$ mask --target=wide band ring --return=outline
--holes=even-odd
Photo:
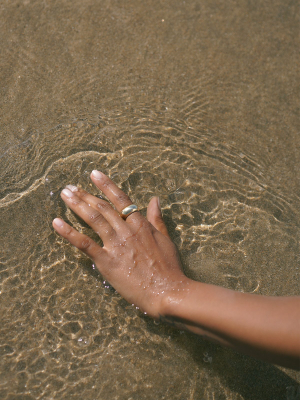
[[[120,212],[120,215],[125,221],[127,217],[131,214],[137,211],[138,211],[138,207],[136,205],[132,204],[126,207]]]

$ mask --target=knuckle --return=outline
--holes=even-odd
[[[119,203],[125,203],[130,202],[130,198],[126,194],[122,192],[123,193],[119,193],[116,198]]]
[[[82,189],[79,189],[78,192],[81,198],[85,198],[87,195],[88,197],[88,193]]]
[[[69,226],[67,226],[65,232],[67,236],[71,235],[72,231],[72,228]]]
[[[106,202],[104,201],[99,202],[97,203],[97,207],[100,211],[101,212],[105,212],[109,210],[111,206]]]
[[[80,204],[81,202],[82,204],[82,200],[80,200],[76,195],[76,198],[73,198],[71,203],[76,206]]]
[[[143,219],[139,219],[136,221],[135,228],[137,232],[143,231],[141,232],[145,233],[151,232],[151,226],[147,220]]]
[[[90,220],[95,223],[100,222],[104,221],[103,220],[103,216],[100,213],[96,212],[98,213],[94,213],[90,215]]]
[[[102,186],[109,189],[110,187],[114,186],[113,182],[108,178],[106,177],[103,182]]]
[[[92,241],[90,238],[85,237],[81,242],[79,248],[80,249],[84,251],[85,251],[91,248],[93,242]]]

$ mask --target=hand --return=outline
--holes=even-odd
[[[91,195],[85,191],[69,184],[61,193],[62,199],[73,211],[95,230],[102,240],[104,246],[102,247],[87,236],[80,233],[59,218],[54,219],[53,226],[58,233],[91,258],[104,278],[129,302],[139,307],[145,312],[154,317],[158,318],[162,311],[164,301],[186,287],[190,281],[182,272],[177,251],[169,236],[161,214],[158,198],[152,198],[147,209],[147,220],[138,212],[131,213],[124,221],[118,213],[132,203],[129,197],[112,182],[109,178],[99,171],[92,171],[91,178],[93,182],[107,197],[115,207],[115,209],[106,201]]]

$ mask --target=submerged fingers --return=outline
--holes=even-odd
[[[119,213],[125,208],[132,204],[132,200],[105,175],[98,171],[94,171],[91,175],[93,181],[99,189],[103,192],[116,208],[115,210],[107,201],[100,199],[77,187],[69,184],[61,193],[62,198],[69,208],[73,211],[93,229],[101,238],[105,247],[113,243],[115,237],[131,234],[131,229],[127,222],[134,225],[137,224],[139,229],[146,220],[139,212],[135,212],[126,217],[126,221],[122,219]],[[82,238],[78,232],[65,223],[57,218],[53,225],[56,231],[85,253],[92,257],[85,249],[92,245],[91,240],[87,237]],[[83,240],[83,246],[80,241]]]
[[[108,203],[102,200],[95,198],[102,205],[95,208],[95,207],[88,203],[81,197],[77,191],[76,187],[69,186],[63,190],[61,194],[62,198],[68,206],[70,208],[92,228],[95,232],[99,234],[104,243],[107,239],[111,239],[115,234],[115,232],[112,226],[103,214],[116,213]],[[103,213],[104,208],[108,212]]]
[[[101,213],[106,220],[112,227],[119,228],[119,223],[122,223],[119,214],[108,202],[104,200],[94,196],[82,189],[72,185],[67,185],[66,188],[70,190],[81,200],[93,208],[99,213]]]
[[[56,231],[63,237],[69,241],[69,242],[95,261],[102,257],[106,254],[106,250],[104,249],[87,236],[81,233],[80,233],[70,226],[60,218],[55,218],[53,221],[53,226]]]

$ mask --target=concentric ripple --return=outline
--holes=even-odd
[[[115,398],[115,389],[121,399],[163,398],[163,390],[168,390],[172,398],[186,398],[193,392],[199,398],[208,399],[212,390],[220,396],[230,396],[217,374],[210,376],[211,364],[224,362],[224,350],[202,341],[193,343],[188,335],[176,332],[140,317],[137,311],[106,286],[87,259],[55,235],[51,227],[51,219],[59,215],[77,228],[96,238],[88,227],[66,208],[60,198],[60,192],[66,184],[77,184],[97,195],[89,179],[90,172],[96,168],[108,174],[144,212],[151,197],[160,195],[164,216],[171,235],[181,252],[185,273],[195,279],[242,291],[270,294],[297,294],[298,284],[294,274],[299,252],[299,205],[294,198],[288,198],[266,178],[264,171],[264,163],[223,142],[216,133],[206,128],[195,129],[193,122],[199,114],[196,110],[201,101],[201,97],[186,102],[179,120],[172,108],[160,106],[159,112],[149,105],[136,110],[131,120],[122,108],[115,115],[99,114],[97,125],[82,121],[77,123],[60,125],[48,132],[33,135],[25,142],[7,151],[1,159],[3,178],[7,183],[1,190],[1,215],[7,242],[14,246],[4,249],[3,260],[0,265],[2,304],[1,354],[3,399],[12,399],[8,385],[27,399],[62,399],[78,398],[76,393],[81,392],[81,398]],[[195,346],[198,359],[196,364],[184,348]],[[185,383],[178,397],[175,382],[179,375]],[[243,399],[240,395],[230,392],[231,399]],[[226,353],[226,360],[236,357]],[[161,375],[162,384],[156,384]]]
[[[97,195],[88,177],[93,168],[102,170],[127,192],[144,213],[151,197],[159,194],[168,229],[180,252],[185,273],[192,278],[237,290],[270,295],[299,294],[300,237],[299,160],[299,7],[296,1],[175,1],[63,0],[59,1],[12,0],[1,2],[1,65],[0,218],[1,222],[0,285],[0,400],[246,400],[295,400],[299,393],[296,374],[238,354],[189,334],[156,324],[121,298],[97,272],[90,261],[53,232],[51,222],[54,217],[61,216],[75,227],[98,240],[89,227],[66,208],[59,193],[66,184],[78,184]]]

